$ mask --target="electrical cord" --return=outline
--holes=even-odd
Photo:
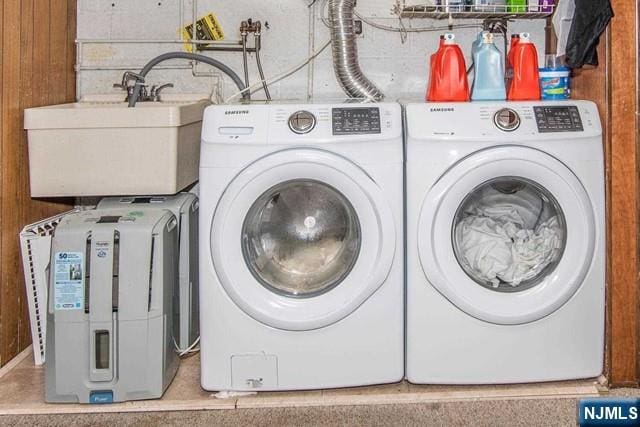
[[[279,75],[265,81],[266,86],[270,86],[294,74],[303,68],[307,65],[317,57],[327,48],[331,45],[331,41],[327,41],[319,50],[317,50],[314,54],[308,58],[303,62],[295,67]],[[252,93],[258,90],[263,87],[263,82],[259,82],[234,94],[225,99],[224,103],[228,103],[236,98],[240,96],[245,96],[247,92]]]
[[[179,357],[183,357],[190,354],[196,353],[200,351],[200,347],[194,348],[199,344],[200,340],[200,336],[198,336],[198,337],[190,346],[183,350],[177,345],[177,343],[173,337],[173,341],[174,345],[176,352],[177,352]]]
[[[400,27],[394,27],[376,23],[367,18],[364,17],[354,10],[354,15],[364,23],[372,27],[385,31],[404,33],[418,33],[422,32],[445,31],[451,30],[453,28],[478,28],[483,26],[480,24],[455,24],[451,26],[427,27],[418,27],[414,28],[410,27],[406,28],[403,21],[400,17]],[[327,28],[332,28],[326,13],[328,4],[328,0],[323,0],[321,8],[321,19],[323,23]]]
[[[358,13],[354,11],[354,15],[363,22],[368,25],[381,30],[393,32],[410,33],[428,32],[437,31],[446,31],[452,28],[477,28],[481,27],[481,24],[456,24],[451,27],[447,26],[433,27],[420,27],[416,28],[408,27],[410,28],[405,27],[403,22],[400,17],[400,23],[401,27],[393,27],[380,24],[374,22],[362,16]]]

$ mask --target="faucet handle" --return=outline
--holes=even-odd
[[[117,83],[113,84],[113,88],[118,88],[127,92],[127,96],[125,98],[125,102],[128,102],[133,95],[137,84],[140,86],[139,98],[147,98],[147,85],[142,84],[140,80],[136,80],[136,83],[132,85],[123,84]]]
[[[125,71],[123,74],[121,84],[117,86],[125,88],[129,86],[129,81],[133,80],[135,84],[140,83],[144,83],[145,81],[145,77],[139,74],[135,73],[131,71]],[[113,86],[116,87],[116,85]]]
[[[175,86],[171,83],[167,83],[159,86],[153,85],[150,91],[149,98],[149,99],[154,102],[158,102],[161,100],[160,97],[160,92],[166,88],[172,88]]]

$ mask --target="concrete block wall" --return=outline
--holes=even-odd
[[[329,40],[329,32],[321,19],[323,0],[126,0],[78,0],[78,39],[107,41],[127,39],[152,40],[179,40],[179,28],[192,22],[194,3],[198,17],[213,11],[218,17],[224,30],[226,40],[239,40],[239,22],[248,18],[269,23],[269,29],[263,28],[262,60],[267,79],[302,63],[308,57],[314,44],[317,50]],[[400,33],[380,30],[365,24],[363,35],[357,39],[361,65],[367,76],[378,85],[389,98],[423,97],[428,77],[427,57],[435,51],[442,30],[416,33],[410,31],[403,42]],[[150,59],[162,53],[184,49],[181,44],[159,43],[83,43],[80,55],[80,70],[78,74],[78,96],[119,92],[111,86],[120,80],[124,69],[138,70]],[[164,63],[164,68],[152,72],[147,79],[150,84],[174,83],[175,87],[166,92],[183,93],[207,93],[218,92],[222,99],[238,91],[229,79],[203,64],[198,65],[196,73],[205,75],[194,78],[191,67],[184,60]],[[329,47],[314,62],[312,83],[307,67],[271,88],[274,99],[304,99],[312,93],[315,97],[330,98],[343,96],[334,76]],[[379,24],[398,27],[399,21],[393,10],[396,0],[360,0],[356,8],[361,15]],[[510,32],[529,31],[538,48],[541,60],[544,52],[544,20],[524,20],[510,24]],[[242,56],[238,53],[205,52],[229,65],[242,77]],[[479,28],[453,29],[469,62],[470,46]],[[407,28],[444,27],[448,22],[425,19],[406,20],[402,21]],[[259,81],[254,59],[252,54],[249,61],[252,83]],[[456,23],[476,24],[480,22],[465,20]],[[253,98],[260,99],[265,95],[258,91]]]

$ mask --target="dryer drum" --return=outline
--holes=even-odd
[[[310,297],[325,293],[337,286],[348,276],[359,255],[361,238],[359,221],[355,210],[347,198],[337,190],[326,184],[315,180],[293,180],[281,183],[267,190],[253,203],[244,221],[242,235],[242,249],[245,262],[253,275],[261,284],[276,293],[292,297]]]
[[[529,289],[540,283],[555,269],[562,257],[566,241],[566,221],[560,205],[549,191],[532,181],[521,177],[498,177],[482,184],[469,193],[458,209],[453,223],[452,238],[456,259],[467,275],[477,283],[489,289],[502,292],[514,292]]]

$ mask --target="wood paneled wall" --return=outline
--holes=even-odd
[[[636,119],[637,106],[637,90],[636,85],[637,61],[636,34],[637,2],[625,0],[613,0],[615,16],[610,27],[608,64],[609,72],[610,171],[610,201],[611,258],[610,291],[611,322],[610,337],[611,349],[610,382],[617,385],[638,385],[638,362],[640,319],[638,315],[638,279],[640,271],[638,248],[638,206],[639,196],[638,173],[638,131]]]
[[[608,266],[607,335],[607,362],[606,371],[610,384],[617,386],[638,386],[640,379],[640,317],[639,313],[640,293],[638,289],[640,272],[640,257],[638,247],[639,232],[638,209],[640,198],[638,151],[638,126],[636,113],[638,109],[638,96],[636,74],[638,67],[636,36],[638,9],[637,2],[625,0],[612,0],[615,16],[599,47],[600,64],[599,68],[580,70],[574,78],[573,97],[593,100],[598,104],[605,129],[605,138],[607,193]]]
[[[23,126],[23,112],[25,108],[73,101],[75,97],[75,71],[76,0],[1,0],[0,5],[0,180],[0,366],[6,363],[19,352],[30,344],[29,320],[20,254],[18,234],[24,225],[69,209],[69,200],[31,200],[29,190],[27,138]]]

